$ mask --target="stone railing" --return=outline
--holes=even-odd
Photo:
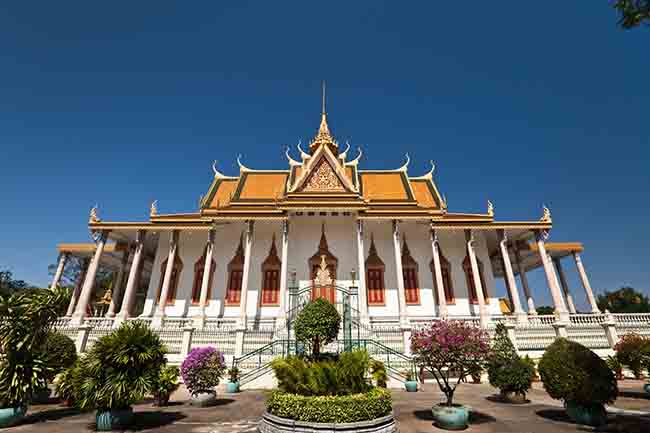
[[[603,355],[609,353],[622,336],[631,333],[650,336],[650,314],[575,314],[570,316],[568,321],[562,322],[554,315],[544,315],[528,316],[526,320],[518,322],[514,316],[493,316],[487,323],[487,329],[492,337],[497,323],[504,323],[511,339],[521,353],[537,357],[556,337],[561,336],[578,342],[593,350],[599,351]],[[184,358],[191,348],[210,345],[219,348],[229,359],[251,352],[276,340],[286,338],[286,331],[276,324],[275,319],[256,320],[252,317],[243,328],[238,318],[207,318],[199,322],[192,318],[166,318],[155,329],[167,347],[170,361],[179,362]],[[375,340],[401,353],[408,353],[408,339],[412,331],[426,326],[438,318],[412,317],[407,328],[400,324],[399,318],[371,318],[368,323],[357,323],[359,332],[353,331],[353,338],[359,338]],[[69,318],[59,318],[53,327],[74,340],[79,352],[85,352],[102,336],[107,334],[121,322],[111,318],[89,317],[80,325],[73,325]],[[470,322],[478,326],[480,320],[474,316],[449,318]],[[141,320],[154,327],[151,318],[134,318],[128,320]]]

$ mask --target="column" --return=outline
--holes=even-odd
[[[528,315],[535,315],[537,314],[531,292],[528,283],[526,272],[521,262],[521,258],[519,248],[516,243],[513,247],[515,257],[518,271],[520,278],[525,297],[526,297],[528,308]]]
[[[560,282],[566,301],[570,314],[576,314],[576,310],[574,301],[569,289],[568,283],[563,269],[559,258],[553,258],[552,260],[554,264],[558,274]]]
[[[74,289],[72,293],[71,299],[67,310],[66,317],[71,317],[73,313],[82,288],[90,261],[91,260],[87,258],[85,258],[80,261],[80,270]]]
[[[367,294],[366,279],[365,258],[364,235],[364,224],[362,220],[357,220],[357,249],[358,271],[358,295],[360,314],[362,323],[367,323],[368,319],[368,311]]]
[[[205,317],[205,308],[207,304],[208,297],[210,278],[212,271],[212,267],[214,243],[215,234],[214,230],[209,230],[207,243],[206,247],[204,268],[201,285],[199,303],[201,317]]]
[[[178,230],[173,230],[170,236],[169,250],[160,297],[154,317],[163,318],[165,314],[165,309],[169,295],[174,264],[177,250],[179,234]]]
[[[442,318],[447,318],[448,312],[446,301],[446,296],[444,288],[444,282],[443,278],[439,252],[439,242],[435,230],[431,224],[430,235],[433,258],[435,281],[435,285],[438,301],[438,316]]]
[[[524,321],[528,318],[522,308],[517,285],[512,266],[508,249],[508,239],[505,230],[499,230],[498,233],[500,240],[499,244],[504,268],[505,278],[507,289],[509,292],[513,307],[513,312],[517,319],[517,321]]]
[[[141,262],[142,258],[146,233],[144,230],[139,230],[136,235],[136,239],[133,253],[133,257],[129,273],[124,295],[118,317],[120,322],[129,318],[136,294],[138,283],[139,270],[141,266]],[[118,325],[117,320],[115,325]]]
[[[116,309],[121,302],[122,293],[123,289],[122,283],[126,269],[128,264],[129,254],[129,249],[123,252],[122,260],[119,267],[115,280],[114,279],[112,298],[107,312],[106,317],[114,317],[116,313]]]
[[[66,263],[69,256],[68,253],[61,253],[59,258],[58,265],[51,284],[49,288],[54,288],[59,285],[60,280]]]
[[[471,267],[473,280],[479,306],[479,314],[481,326],[486,328],[489,318],[485,302],[483,288],[478,265],[474,248],[474,234],[472,230],[466,230],[465,232],[467,244],[467,249]]]
[[[546,233],[541,231],[536,231],[536,239],[538,250],[544,269],[546,278],[554,303],[556,313],[559,317],[560,321],[565,322],[569,320],[568,315],[569,314],[566,308],[558,283],[557,278],[545,247],[545,240]]]
[[[601,313],[598,307],[583,264],[579,252],[574,252],[573,254],[577,269],[588,300],[591,307],[592,313]]]
[[[86,314],[86,310],[93,294],[95,279],[100,263],[101,258],[107,238],[108,231],[103,230],[98,233],[96,240],[96,249],[87,271],[82,289],[74,312],[72,316],[71,323],[78,325],[81,325]]]
[[[285,219],[282,223],[281,255],[281,264],[280,287],[279,299],[280,303],[279,307],[281,318],[286,317],[287,311],[287,296],[288,274],[288,257],[289,235],[289,221]],[[284,325],[283,319],[278,321],[278,326]]]
[[[402,261],[401,246],[401,235],[399,231],[399,223],[397,220],[393,220],[393,240],[395,257],[398,293],[398,301],[400,324],[403,326],[408,326],[408,320],[406,308],[405,293]]]
[[[244,262],[242,274],[242,282],[240,300],[240,329],[246,329],[247,313],[247,300],[250,269],[250,265],[253,239],[254,221],[248,220],[246,223],[244,258]]]

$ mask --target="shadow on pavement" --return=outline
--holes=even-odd
[[[229,404],[235,402],[235,400],[233,399],[224,398],[222,399],[217,399],[216,402],[215,406],[220,406]]]
[[[82,412],[75,408],[60,407],[55,409],[45,410],[41,410],[32,414],[28,414],[25,418],[20,424],[31,424],[41,422],[51,421],[58,420],[65,417],[75,415],[82,413]]]
[[[527,399],[522,403],[513,403],[505,400],[498,394],[495,394],[485,397],[486,399],[487,400],[492,402],[515,406],[530,404],[531,400]]]
[[[650,400],[650,395],[643,391],[628,391],[630,390],[621,391],[619,390],[618,396],[621,397],[633,398],[637,399]]]
[[[594,428],[586,426],[578,425],[578,431],[590,431],[608,433],[645,433],[650,432],[650,418],[630,415],[613,415],[609,414],[606,425]],[[576,425],[574,421],[570,419],[564,410],[560,409],[544,409],[536,412],[537,416],[554,421],[563,422]]]
[[[152,429],[164,426],[180,420],[186,418],[186,415],[181,412],[153,411],[148,411],[144,412],[135,412],[135,424],[128,430],[136,430],[134,431]]]

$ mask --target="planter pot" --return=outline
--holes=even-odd
[[[404,384],[405,384],[405,388],[407,392],[416,392],[417,390],[417,382],[415,381],[405,381]]]
[[[469,414],[469,410],[467,407],[460,405],[446,406],[439,404],[432,407],[432,414],[436,425],[442,429],[451,430],[462,430],[468,427]]]
[[[96,431],[105,431],[120,430],[132,425],[134,418],[133,409],[129,406],[129,408],[104,410],[98,410],[96,414]]]
[[[607,417],[607,413],[604,405],[596,403],[589,405],[585,405],[579,404],[573,401],[565,401],[565,408],[568,415],[575,423],[593,426],[600,426],[606,423]]]
[[[346,423],[321,423],[302,421],[279,417],[266,412],[259,423],[257,431],[260,433],[308,433],[319,432],[323,433],[327,432],[346,433],[400,433],[392,414],[371,420]]]
[[[156,396],[156,401],[155,405],[159,407],[169,406],[168,405],[171,394],[162,394]]]
[[[644,385],[643,388],[644,389],[646,393],[650,395],[650,383],[648,383]]]
[[[27,410],[27,406],[19,406],[21,407],[0,408],[0,428],[9,427],[15,425],[21,421],[25,416]]]
[[[207,407],[216,405],[216,391],[204,391],[206,392],[201,392],[192,395],[190,403],[192,406],[203,407]]]
[[[235,393],[239,392],[239,382],[227,382],[226,387],[227,394],[228,393]]]
[[[524,393],[515,392],[501,391],[500,393],[500,397],[502,401],[507,403],[514,404],[522,404],[527,403],[526,394]]]

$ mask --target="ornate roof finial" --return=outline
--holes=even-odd
[[[150,208],[150,217],[154,217],[158,215],[157,202],[157,200],[155,200],[151,203]]]
[[[292,158],[290,154],[290,150],[289,146],[286,146],[285,149],[285,154],[288,160],[290,166],[298,166],[302,165],[300,162],[296,161]]]
[[[249,171],[251,171],[248,167],[244,166],[241,161],[242,156],[240,153],[237,158],[237,162],[239,166],[240,170],[240,172]]]
[[[91,208],[89,218],[89,224],[101,222],[98,216],[98,206],[97,204]]]
[[[487,215],[491,217],[495,216],[494,215],[494,208],[493,204],[489,199],[487,202]]]
[[[322,114],[325,115],[326,113],[326,84],[325,80],[322,80]]]
[[[313,155],[316,149],[322,145],[328,145],[335,154],[338,154],[338,145],[333,138],[330,132],[327,121],[326,104],[326,93],[325,81],[322,82],[322,101],[321,120],[318,132],[310,144],[310,150]]]
[[[540,222],[547,223],[552,223],[552,219],[550,209],[545,205],[543,205],[543,214],[541,218],[540,217]]]

